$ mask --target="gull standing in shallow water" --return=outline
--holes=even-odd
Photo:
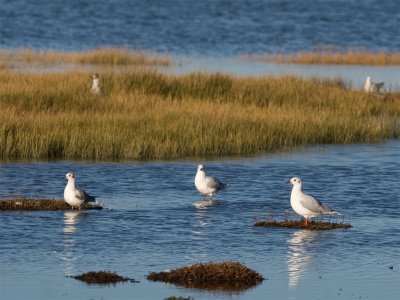
[[[85,203],[92,202],[96,202],[96,198],[95,196],[91,196],[88,194],[83,190],[75,187],[75,177],[73,173],[72,172],[68,172],[65,176],[65,177],[68,181],[64,191],[64,199],[70,206],[71,204],[72,210],[73,209],[75,205],[80,210],[82,205]]]
[[[296,213],[304,217],[304,223],[307,227],[308,223],[308,219],[316,217],[320,215],[339,215],[339,213],[329,208],[313,197],[304,193],[303,194],[301,180],[299,177],[294,177],[287,182],[291,183],[293,186],[290,199],[291,206]]]
[[[91,92],[94,94],[100,94],[101,92],[101,90],[99,80],[99,75],[97,73],[93,73],[91,77],[92,77],[92,83]]]
[[[373,83],[370,76],[369,75],[366,79],[364,86],[364,91],[368,93],[371,92],[377,92],[379,93],[381,88],[383,87],[384,83],[384,82],[377,83]]]
[[[197,173],[195,177],[195,185],[198,191],[203,194],[204,197],[203,200],[204,203],[206,199],[206,195],[210,196],[210,198],[218,192],[218,191],[223,189],[229,186],[229,185],[221,182],[221,181],[214,177],[208,176],[207,177],[205,173],[205,169],[204,165],[198,165],[197,169]]]

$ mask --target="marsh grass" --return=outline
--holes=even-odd
[[[91,94],[89,74],[70,73],[52,74],[19,74],[3,71],[0,76],[0,158],[22,159],[90,159],[109,160],[132,159],[172,159],[190,157],[245,155],[291,149],[313,144],[375,143],[399,137],[400,93],[389,93],[382,95],[372,95],[347,89],[344,82],[294,78],[289,76],[278,78],[274,77],[242,78],[219,74],[164,75],[147,71],[131,73],[101,74],[104,93],[100,96]]]
[[[248,59],[258,61],[273,62],[283,64],[291,63],[294,64],[311,64],[352,65],[400,65],[400,53],[371,52],[360,50],[350,50],[343,52],[339,52],[325,49],[325,50],[306,52],[302,52],[294,54],[282,55],[283,54],[273,55],[261,55],[243,56],[243,59]]]
[[[2,65],[4,69],[14,63],[26,65],[48,65],[71,64],[110,65],[117,65],[121,66],[128,65],[165,66],[171,65],[172,61],[170,57],[166,55],[161,55],[119,48],[101,48],[92,50],[76,52],[67,52],[48,50],[45,51],[32,49],[25,49],[10,51],[0,51],[0,70]]]

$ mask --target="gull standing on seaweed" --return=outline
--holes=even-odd
[[[70,206],[71,204],[72,210],[76,205],[80,210],[82,205],[89,202],[96,202],[96,198],[95,196],[91,196],[88,194],[83,190],[75,187],[75,177],[73,173],[72,172],[68,172],[65,176],[65,177],[68,181],[64,191],[64,199]]]
[[[374,83],[373,84],[372,80],[370,76],[367,76],[364,86],[364,91],[368,93],[373,92],[377,92],[379,93],[381,88],[384,86],[384,82]]]
[[[286,183],[291,183],[293,186],[290,199],[291,206],[296,213],[304,217],[304,225],[308,226],[308,219],[316,217],[320,215],[339,215],[339,213],[329,208],[313,197],[304,193],[302,189],[301,179],[298,177],[294,177]]]
[[[96,73],[95,73],[91,75],[92,80],[92,84],[91,91],[93,94],[99,94],[101,93],[101,89],[99,79],[99,75]]]
[[[214,195],[219,191],[229,186],[229,184],[222,183],[221,181],[214,177],[208,176],[206,176],[205,169],[204,165],[200,164],[201,165],[198,165],[194,183],[198,191],[203,194],[203,201],[204,203],[206,199],[206,195],[210,196],[211,199],[213,195]]]

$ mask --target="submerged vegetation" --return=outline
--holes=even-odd
[[[267,54],[263,55],[245,56],[244,59],[247,59],[259,61],[272,62],[285,64],[289,63],[300,64],[331,64],[354,65],[400,65],[400,53],[391,53],[381,52],[377,53],[360,50],[350,50],[343,52],[339,52],[328,49],[324,49],[319,51],[303,52],[294,54],[282,55],[284,54],[271,55]]]
[[[254,287],[262,282],[264,279],[260,274],[253,270],[248,268],[240,263],[227,261],[228,262],[216,263],[199,263],[169,271],[157,273],[153,272],[148,275],[146,279],[153,281],[161,281],[178,285],[190,288],[194,288],[214,290],[237,291],[242,291]]]
[[[89,74],[71,73],[49,74],[28,74],[3,71],[0,75],[0,159],[40,158],[117,160],[122,159],[171,159],[194,156],[246,155],[293,148],[313,144],[375,143],[398,137],[400,132],[400,93],[387,93],[379,96],[347,89],[343,82],[311,79],[301,79],[289,76],[279,78],[273,77],[236,77],[227,75],[198,73],[186,75],[165,75],[149,71],[126,73],[100,74],[103,92],[102,96],[89,93],[91,83]]]
[[[0,211],[7,211],[11,210],[22,211],[40,211],[47,210],[45,211],[62,210],[70,210],[71,206],[62,199],[43,199],[21,198],[17,198],[19,199],[0,200]],[[84,210],[90,209],[101,210],[103,207],[99,205],[94,205],[86,203],[86,204],[82,205],[81,209]]]

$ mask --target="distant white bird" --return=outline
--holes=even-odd
[[[99,75],[97,73],[93,73],[91,77],[92,77],[92,83],[91,92],[94,94],[99,94],[101,93],[101,89],[99,79]]]
[[[304,223],[307,227],[308,223],[308,219],[316,217],[320,215],[339,215],[339,213],[329,208],[313,197],[304,193],[303,194],[301,180],[299,177],[294,177],[287,182],[291,183],[293,186],[290,199],[291,206],[296,213],[304,217]]]
[[[377,83],[373,83],[371,78],[369,75],[366,79],[364,86],[364,91],[368,93],[373,92],[380,92],[380,89],[384,86],[384,82]]]
[[[91,196],[88,194],[83,190],[75,187],[75,177],[73,173],[72,172],[68,172],[65,176],[65,177],[68,181],[68,182],[64,190],[64,199],[70,206],[71,204],[72,210],[73,209],[75,205],[80,210],[82,205],[85,203],[89,202],[93,202],[97,201],[95,196]]]
[[[203,199],[204,203],[206,199],[206,195],[210,196],[211,197],[217,193],[219,191],[229,186],[229,184],[222,183],[221,181],[214,177],[208,176],[206,176],[205,171],[205,167],[202,165],[198,165],[194,183],[198,191],[203,194],[204,198]]]

